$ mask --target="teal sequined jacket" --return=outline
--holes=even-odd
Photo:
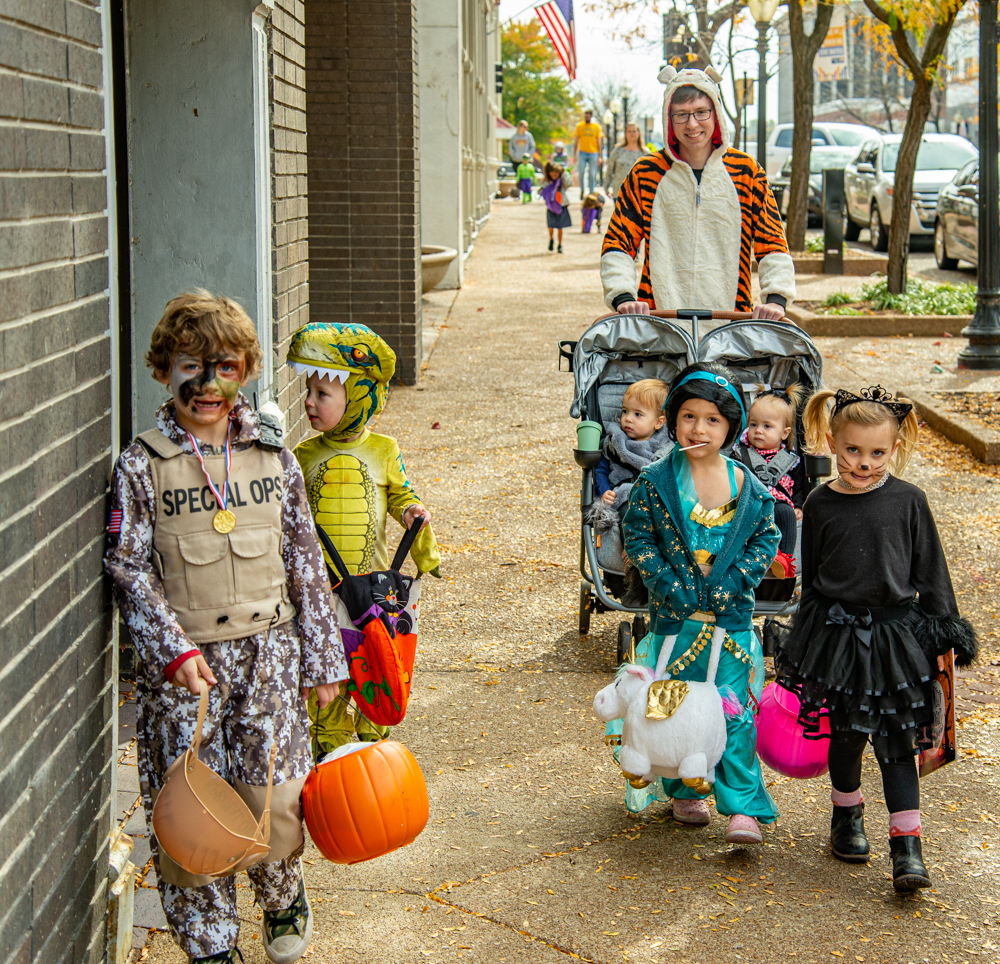
[[[774,522],[773,496],[751,473],[746,471],[734,518],[708,577],[701,572],[685,539],[680,495],[670,459],[662,458],[644,468],[633,486],[623,526],[626,553],[639,571],[650,594],[651,632],[667,635],[678,633],[685,618],[698,611],[715,613],[717,624],[731,631],[750,629],[756,589],[776,555],[780,534]]]

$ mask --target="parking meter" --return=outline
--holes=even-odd
[[[828,169],[823,171],[823,194],[824,256],[824,274],[836,274],[843,275],[843,233],[845,212],[844,173],[843,169]]]

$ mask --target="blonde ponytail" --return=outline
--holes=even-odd
[[[916,450],[919,432],[919,424],[914,406],[905,417],[899,427],[896,438],[900,443],[891,463],[891,471],[898,477],[902,476],[912,456]],[[910,401],[898,395],[898,400],[904,402]]]
[[[835,396],[835,392],[827,389],[822,389],[814,393],[808,400],[803,413],[802,420],[805,431],[806,449],[811,455],[826,455],[830,453],[827,441],[827,434],[831,431],[830,418],[830,403]]]

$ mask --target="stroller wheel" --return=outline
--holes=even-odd
[[[619,623],[617,635],[617,664],[632,661],[634,657],[634,650],[631,624],[623,621]]]
[[[580,591],[579,622],[578,626],[580,635],[588,635],[590,628],[591,614],[594,607],[594,602],[592,593],[589,586],[585,583],[581,583]]]
[[[647,622],[644,616],[638,615],[633,618],[631,631],[633,639],[640,640],[644,638],[648,631]]]

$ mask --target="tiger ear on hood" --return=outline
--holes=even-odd
[[[677,71],[673,66],[668,64],[658,73],[658,80],[664,85],[668,84],[676,77]]]

